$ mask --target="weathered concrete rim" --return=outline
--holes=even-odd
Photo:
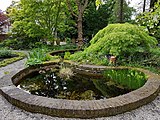
[[[28,71],[28,74],[36,70],[35,67],[32,67],[31,71],[27,68],[21,71],[14,76],[12,80],[14,84],[12,85],[7,87],[4,87],[0,89],[0,94],[4,96],[9,102],[16,106],[28,111],[33,112],[40,113],[48,115],[61,117],[80,118],[90,118],[103,117],[107,116],[114,115],[128,111],[129,111],[148,103],[155,99],[155,98],[158,94],[160,90],[160,76],[157,75],[147,70],[137,68],[125,67],[114,67],[83,65],[78,65],[79,67],[91,69],[114,69],[112,68],[118,69],[122,69],[126,68],[131,69],[136,69],[143,72],[148,76],[148,80],[143,87],[124,95],[108,99],[102,100],[81,101],[73,100],[67,100],[48,98],[40,96],[32,95],[23,91],[24,90],[18,89],[15,85],[13,85],[17,83],[19,79],[25,75],[24,72]],[[51,67],[57,64],[57,62],[51,62],[43,65],[36,69],[38,70],[39,68],[43,69],[47,66],[51,66]]]

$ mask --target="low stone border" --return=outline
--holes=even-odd
[[[125,69],[123,68],[135,69],[145,73],[148,77],[148,79],[144,86],[138,89],[126,94],[119,96],[107,99],[99,100],[90,100],[86,101],[82,100],[83,101],[74,100],[56,99],[33,95],[27,93],[13,85],[6,87],[1,88],[0,90],[0,94],[4,96],[9,102],[16,106],[28,111],[33,112],[40,113],[48,115],[61,117],[80,118],[93,118],[114,115],[128,111],[135,109],[154,100],[155,98],[158,94],[160,90],[160,76],[151,72],[147,70],[137,68],[125,67],[109,67],[103,66],[83,65],[79,65],[80,68],[89,69]],[[14,76],[12,80],[14,84],[17,84],[21,78],[23,78],[26,74],[30,74],[31,72],[36,71],[40,69],[44,69],[47,67],[52,67],[56,65],[58,63],[54,62],[50,62],[43,65],[35,69],[34,67],[30,68],[27,68],[21,71]]]
[[[12,53],[17,55],[17,57],[9,58],[4,60],[0,62],[0,67],[3,67],[7,65],[22,59],[26,56],[24,53],[20,52],[14,52]]]
[[[79,50],[77,49],[67,49],[63,50],[55,50],[48,53],[53,56],[59,54],[60,53],[71,52],[75,52]]]
[[[67,52],[73,53],[79,50],[77,49],[67,49],[63,50],[55,50],[48,53],[47,52],[47,56],[48,56],[52,59],[49,61],[62,60],[64,56],[62,58],[59,54],[63,53],[64,55],[66,51]]]

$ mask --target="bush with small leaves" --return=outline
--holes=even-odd
[[[126,23],[124,24],[111,24],[99,31],[93,38],[90,42],[91,45],[82,52],[78,52],[70,56],[70,59],[76,61],[82,62],[86,62],[86,61],[93,64],[105,64],[105,63],[101,61],[105,61],[107,63],[106,61],[108,57],[112,55],[116,57],[118,61],[132,62],[133,61],[139,61],[148,57],[148,55],[150,52],[151,48],[155,48],[157,44],[157,40],[153,37],[149,36],[147,32],[143,29],[145,28],[136,25],[128,24],[130,23]]]

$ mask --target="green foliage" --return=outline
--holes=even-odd
[[[147,77],[144,73],[134,70],[122,69],[120,70],[107,70],[104,72],[104,76],[108,79],[115,83],[115,84],[120,85],[125,88],[132,89],[137,89],[143,86],[145,83],[147,79]]]
[[[0,48],[0,58],[5,58],[13,56],[12,55],[12,51],[7,49],[8,48]]]
[[[69,59],[69,58],[71,54],[70,52],[65,52],[64,59]]]
[[[67,18],[65,14],[66,14],[66,6],[62,0],[45,0],[41,1],[29,0],[20,0],[19,2],[10,6],[8,10],[9,16],[13,23],[12,26],[12,35],[14,38],[18,38],[18,40],[23,41],[24,41],[29,38],[31,43],[39,42],[40,40],[45,42],[47,41],[51,41],[52,43],[55,39],[54,38],[60,37],[60,35],[61,31],[62,33],[67,29],[68,25],[66,25],[66,22],[65,22]]]
[[[101,5],[97,11],[94,3],[91,3],[86,9],[84,15],[83,28],[84,33],[83,33],[85,37],[89,37],[89,41],[91,39],[93,35],[95,35],[98,31],[106,26],[110,23],[116,23],[117,21],[117,15],[115,15],[117,12],[117,8],[116,10],[117,5],[117,3],[116,5],[117,0],[106,0],[108,1],[104,3],[106,4]],[[124,4],[124,12],[123,10],[124,16],[124,22],[132,22],[131,17],[135,11],[133,8],[134,7],[129,7],[129,6],[125,1]]]
[[[160,1],[158,1],[155,5],[149,12],[145,12],[138,15],[136,19],[136,20],[138,24],[146,27],[147,30],[148,28],[149,33],[154,36],[158,39],[160,39]]]
[[[129,6],[129,2],[128,4],[125,0],[122,2],[124,2],[123,7],[123,21],[121,22],[128,22],[132,23],[134,21],[132,20],[131,19],[132,15],[137,11],[132,7]],[[119,14],[120,10],[120,4],[119,6],[120,2],[119,0],[113,0],[114,4],[113,11],[112,10],[113,13],[111,17],[110,18],[109,23],[115,23],[120,22],[118,17],[120,13]]]
[[[73,44],[61,45],[48,45],[40,41],[36,41],[36,40],[34,41],[29,39],[27,40],[10,39],[9,39],[5,40],[1,42],[0,43],[0,47],[6,47],[16,50],[26,50],[36,48],[43,47],[43,48],[45,47],[50,50],[56,50],[71,49],[76,49],[77,47],[77,46]]]
[[[48,51],[47,49],[43,48],[37,48],[33,49],[33,50],[29,52],[28,58],[26,64],[29,66],[41,64],[45,61],[51,60],[51,57],[45,53],[49,52]]]
[[[137,61],[131,62],[128,64],[124,63],[121,65],[125,65],[134,67],[138,67],[142,68],[147,69],[155,73],[160,74],[160,48],[158,47],[150,49],[150,53],[148,53],[148,56],[144,59]],[[143,57],[142,55],[141,58]]]
[[[96,7],[94,1],[93,3],[89,3],[91,4],[86,8],[84,15],[83,22],[83,29],[84,33],[83,33],[85,37],[89,37],[90,40],[94,34],[95,35],[99,30],[103,28],[107,25],[108,25],[109,20],[113,13],[113,7],[114,5],[112,0],[108,0],[106,4],[100,6],[98,10],[96,10]]]
[[[102,0],[96,0],[95,3],[96,7],[98,7],[103,4]]]
[[[91,45],[82,52],[74,53],[76,54],[71,55],[70,59],[73,60],[83,62],[89,61],[87,62],[94,64],[99,64],[99,61],[108,59],[106,57],[106,56],[111,55],[113,55],[117,57],[118,61],[120,61],[124,60],[125,62],[130,61],[138,61],[144,59],[150,51],[150,49],[156,47],[157,42],[155,38],[150,36],[146,33],[142,27],[138,27],[138,26],[126,23],[124,24],[111,24],[98,32],[93,38],[90,42]]]
[[[0,47],[3,46],[8,47],[15,50],[24,50],[34,48],[38,46],[38,47],[43,45],[43,44],[41,41],[40,43],[38,39],[26,38],[22,40],[19,38],[16,39],[7,39],[3,41],[0,43]]]
[[[68,45],[71,44],[71,38],[68,38],[67,36],[66,41],[66,42]]]
[[[67,44],[65,45],[61,45],[51,46],[50,48],[53,50],[59,50],[72,49],[76,49],[78,47],[75,45],[71,44]]]
[[[24,53],[20,52],[14,52],[12,53],[16,55],[16,57],[4,59],[3,61],[0,61],[0,67],[3,67],[16,61],[23,59],[26,55]]]
[[[150,50],[150,57],[148,59],[144,60],[140,63],[138,63],[144,66],[150,66],[154,67],[152,66],[156,67],[160,67],[160,48],[156,47],[158,48],[154,48]]]

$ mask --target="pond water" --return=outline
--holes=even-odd
[[[21,83],[16,87],[18,87],[22,89],[31,94],[48,97],[59,99],[80,100],[91,100],[106,99],[112,97],[118,96],[127,93],[144,85],[146,81],[146,77],[143,73],[136,71],[125,69],[127,70],[107,70],[95,73],[82,72],[69,68],[62,68],[58,69],[52,68],[54,69],[45,70],[41,70],[37,72],[32,73],[32,75],[30,75],[25,79],[23,79]]]

